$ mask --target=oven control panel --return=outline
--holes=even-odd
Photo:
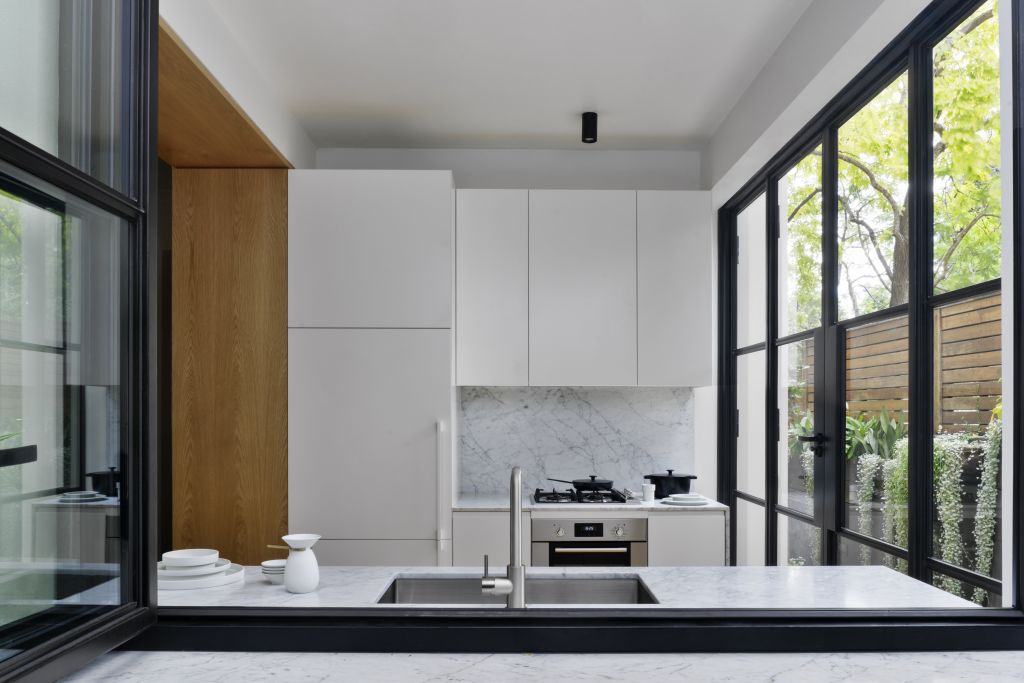
[[[647,520],[642,518],[631,519],[534,519],[531,523],[532,542],[542,542],[579,540],[604,541],[647,541]]]

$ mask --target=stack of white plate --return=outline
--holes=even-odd
[[[218,550],[204,549],[182,549],[163,553],[163,561],[158,563],[157,570],[158,588],[162,590],[176,590],[210,588],[244,581],[244,569],[241,565],[233,564],[229,560],[220,558]]]
[[[684,494],[673,494],[667,498],[662,499],[662,503],[666,505],[685,507],[697,507],[706,505],[709,502],[704,497],[696,493],[688,493]]]
[[[67,492],[60,495],[59,502],[78,503],[82,503],[102,501],[107,499],[107,496],[91,490],[83,491]]]
[[[284,580],[284,573],[286,560],[282,559],[272,559],[261,563],[263,577],[273,584],[282,584]]]

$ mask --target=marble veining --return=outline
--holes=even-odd
[[[910,609],[949,608],[982,609],[969,602],[885,567],[783,567],[675,567],[583,568],[528,567],[528,576],[569,576],[578,577],[636,575],[644,581],[660,604],[639,606],[635,609]],[[482,567],[321,567],[321,584],[316,592],[298,595],[289,593],[280,585],[272,585],[262,579],[259,567],[246,567],[246,582],[238,585],[196,590],[158,591],[158,604],[162,607],[338,607],[394,609],[396,605],[378,605],[377,601],[395,576],[476,578],[481,575]],[[604,608],[608,606],[583,604],[574,608]]]
[[[459,392],[458,439],[459,490],[466,493],[487,494],[507,490],[509,469],[517,464],[523,467],[525,488],[551,487],[548,477],[571,480],[593,474],[614,481],[616,487],[628,487],[639,492],[643,476],[671,468],[680,473],[692,473],[694,465],[693,442],[693,400],[690,388],[606,387],[461,387]]]
[[[724,512],[728,510],[727,506],[705,497],[705,505],[692,507],[675,506],[666,504],[660,500],[648,502],[640,500],[630,500],[625,503],[567,503],[555,504],[535,503],[532,499],[532,490],[524,491],[523,502],[524,509],[554,513],[598,511],[613,511],[625,513],[636,512],[678,513],[682,514],[704,511]],[[509,511],[509,497],[507,492],[487,494],[459,493],[453,505],[453,511]]]
[[[359,653],[286,653],[140,652],[126,651],[107,654],[67,680],[77,683],[144,681],[149,683],[297,681],[382,683],[430,681],[463,682],[490,681],[521,683],[692,681],[810,683],[826,681],[962,681],[966,683],[1024,680],[1024,656],[1019,652],[794,653],[579,654]]]

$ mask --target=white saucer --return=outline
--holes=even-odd
[[[162,590],[175,590],[198,589],[218,587],[244,581],[245,575],[243,566],[238,564],[233,564],[224,572],[209,576],[204,576],[192,578],[172,579],[165,579],[158,576],[158,588]]]
[[[704,500],[682,500],[664,499],[660,502],[665,505],[685,507],[699,507],[707,505],[709,503]]]
[[[219,551],[210,549],[181,549],[165,552],[162,557],[163,563],[168,567],[191,567],[214,564],[219,557]]]
[[[229,559],[221,558],[212,564],[189,567],[169,567],[162,562],[158,563],[157,568],[158,579],[177,580],[183,578],[201,576],[225,572],[232,565]]]

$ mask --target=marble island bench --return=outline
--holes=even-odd
[[[657,605],[636,605],[637,609],[943,609],[972,608],[974,604],[884,567],[675,567],[583,568],[529,567],[527,577],[639,576],[658,601]],[[372,607],[382,609],[407,608],[411,606],[378,604],[378,600],[396,577],[429,577],[480,578],[481,569],[469,567],[328,567],[321,567],[320,587],[313,593],[298,595],[288,593],[282,585],[272,585],[262,578],[259,567],[246,567],[245,583],[230,586],[199,590],[159,591],[158,600],[160,607],[363,608]],[[573,608],[608,608],[604,605],[575,604]],[[494,605],[480,605],[479,608],[494,609]]]

